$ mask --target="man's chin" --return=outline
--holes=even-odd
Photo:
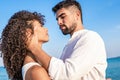
[[[68,35],[69,33],[62,32],[64,36],[65,35]]]
[[[63,34],[64,35],[70,34],[65,30],[61,30]]]

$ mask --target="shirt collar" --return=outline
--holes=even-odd
[[[78,36],[78,33],[80,35],[85,31],[87,30],[85,29],[81,29],[83,30],[79,30],[75,32],[74,32],[70,39],[70,40],[76,38],[74,37]]]

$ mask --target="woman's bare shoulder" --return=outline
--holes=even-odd
[[[50,78],[47,72],[42,66],[35,65],[33,66],[28,70],[27,75],[29,75],[25,77],[32,79],[30,80],[50,80]]]

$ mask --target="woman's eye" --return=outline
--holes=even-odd
[[[40,27],[43,27],[43,25],[40,25]]]

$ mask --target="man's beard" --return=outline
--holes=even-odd
[[[64,35],[70,34],[73,33],[76,27],[76,23],[73,23],[69,28],[65,25],[64,24],[65,28],[64,30],[61,30]]]

